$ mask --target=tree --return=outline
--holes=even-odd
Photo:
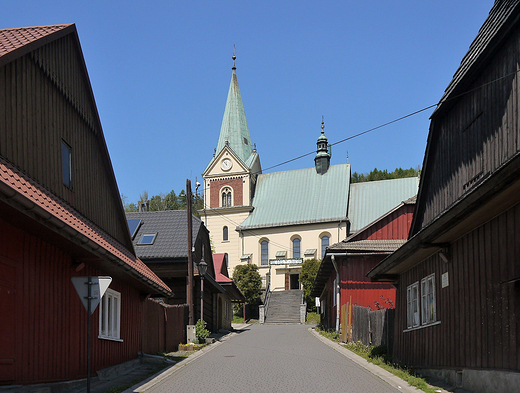
[[[415,169],[411,168],[407,169],[397,168],[392,172],[388,172],[387,170],[379,170],[375,167],[370,173],[366,174],[354,172],[351,176],[351,183],[355,183],[362,182],[382,180],[402,178],[419,176],[421,171],[419,166]]]
[[[310,296],[315,279],[321,263],[319,259],[314,258],[305,260],[302,264],[300,276],[300,281],[302,284],[304,294],[307,304],[307,310],[312,312],[316,311],[315,300]]]
[[[240,290],[245,297],[248,304],[252,305],[256,305],[260,302],[260,298],[262,291],[261,289],[262,283],[261,277],[257,266],[253,264],[247,264],[235,266],[233,273],[233,279]]]

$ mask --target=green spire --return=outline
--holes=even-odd
[[[216,153],[217,154],[223,149],[227,142],[229,146],[238,157],[245,163],[253,152],[250,136],[237,78],[235,63],[236,56],[233,54],[233,61],[232,76],[220,132]]]

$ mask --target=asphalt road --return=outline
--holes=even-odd
[[[181,367],[173,368],[151,384],[142,387],[146,393],[201,392],[256,392],[324,392],[328,391],[394,393],[401,391],[369,371],[319,339],[308,330],[308,325],[252,325],[207,351]]]

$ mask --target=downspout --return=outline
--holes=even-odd
[[[331,255],[331,260],[333,265],[336,272],[336,287],[334,288],[335,292],[336,300],[336,331],[339,332],[340,322],[340,293],[339,289],[340,285],[340,277],[338,267],[335,260],[335,254]]]

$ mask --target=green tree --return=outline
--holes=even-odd
[[[412,168],[407,169],[397,168],[392,172],[388,172],[387,170],[379,170],[375,167],[370,173],[366,174],[354,172],[351,176],[351,183],[356,183],[361,182],[383,180],[402,178],[419,176],[421,171],[419,165],[416,169]]]
[[[254,306],[259,304],[262,291],[261,288],[262,282],[260,274],[256,265],[252,264],[247,264],[235,266],[233,273],[233,279],[240,290],[245,297],[247,303]]]
[[[321,260],[314,258],[305,260],[302,264],[300,276],[300,281],[302,285],[304,294],[307,304],[307,310],[311,312],[316,311],[315,300],[310,296],[315,279],[321,263]]]

